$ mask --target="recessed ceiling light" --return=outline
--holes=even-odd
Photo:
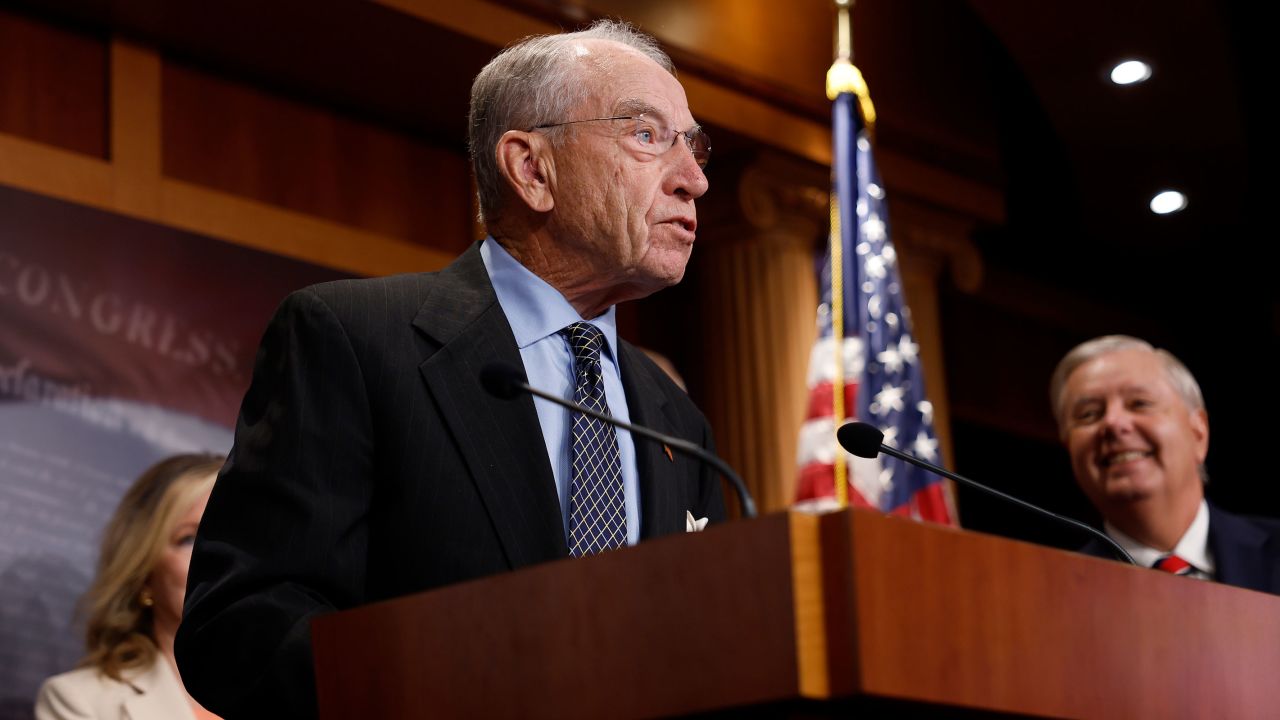
[[[1174,213],[1183,210],[1187,205],[1187,201],[1186,197],[1183,193],[1172,190],[1166,190],[1159,193],[1152,198],[1150,202],[1150,209],[1155,213],[1161,215]]]
[[[1117,85],[1128,85],[1140,83],[1150,78],[1152,72],[1151,68],[1147,63],[1137,60],[1128,60],[1118,64],[1111,70],[1110,79]]]

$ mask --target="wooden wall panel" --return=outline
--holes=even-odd
[[[106,37],[73,30],[0,10],[0,132],[98,158],[107,158],[107,59],[108,45]]]
[[[465,155],[433,147],[415,138],[215,77],[167,60],[162,71],[162,99],[163,175],[452,253],[460,252],[474,239],[472,189]]]

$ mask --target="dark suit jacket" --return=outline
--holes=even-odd
[[[204,706],[224,717],[308,717],[315,714],[309,623],[316,615],[568,556],[554,480],[532,399],[500,400],[484,392],[477,377],[482,367],[494,361],[524,367],[508,321],[497,301],[476,245],[442,272],[330,283],[299,291],[285,300],[267,328],[237,423],[234,446],[201,523],[190,570],[184,621],[177,637],[177,656],[186,686]],[[660,445],[636,439],[643,538],[685,531],[686,511],[717,521],[725,516],[719,479],[696,461],[678,455],[670,460]],[[619,341],[619,362],[632,420],[712,448],[709,426],[687,396],[635,347]]]
[[[1224,511],[1209,502],[1209,519],[1208,544],[1216,565],[1215,580],[1226,584],[1280,595],[1280,520],[1239,516]],[[1114,553],[1100,541],[1092,540],[1081,551],[1094,556],[1114,559]]]

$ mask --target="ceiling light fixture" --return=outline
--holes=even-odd
[[[1165,190],[1155,195],[1150,202],[1150,208],[1152,212],[1160,215],[1164,215],[1178,212],[1184,209],[1187,205],[1187,201],[1186,197],[1183,193],[1172,190]]]
[[[1147,63],[1137,60],[1127,60],[1116,65],[1110,72],[1110,78],[1116,85],[1128,85],[1140,83],[1150,78],[1153,70]]]

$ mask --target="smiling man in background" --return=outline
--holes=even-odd
[[[1201,390],[1193,375],[1175,356],[1136,338],[1117,335],[1095,338],[1072,349],[1058,365],[1051,379],[1050,395],[1062,440],[1068,450],[1077,483],[1103,516],[1105,532],[1128,551],[1139,564],[1170,572],[1280,594],[1280,521],[1232,515],[1205,501],[1205,462],[1209,441],[1209,424]],[[1113,557],[1099,540],[1087,545],[1083,551],[1102,557]]]

